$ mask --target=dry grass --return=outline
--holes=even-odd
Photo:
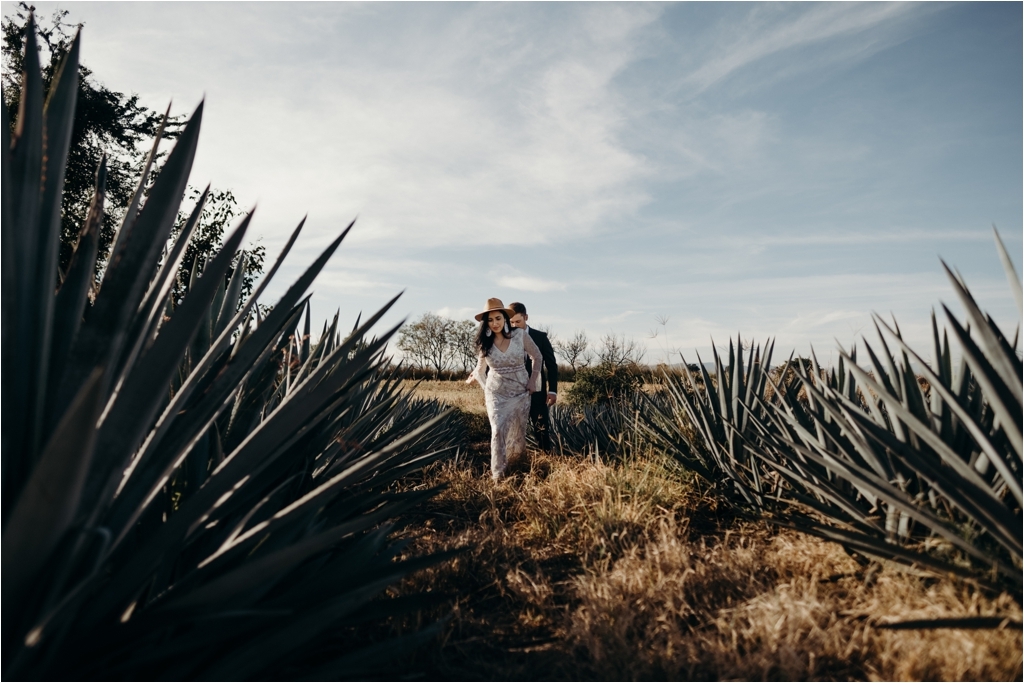
[[[466,412],[486,414],[483,398],[483,392],[477,384],[469,385],[462,381],[406,380],[403,384],[421,395],[436,399],[442,402],[460,409]]]
[[[1009,598],[988,599],[960,584],[932,581],[874,567],[864,572],[839,546],[796,534],[745,533],[714,540],[687,538],[666,521],[658,541],[636,549],[613,564],[586,573],[575,582],[580,604],[570,617],[568,636],[594,665],[593,674],[614,679],[749,679],[1019,680],[1021,671],[1021,635],[1019,631],[890,631],[874,628],[879,622],[914,618],[1021,613]]]
[[[420,381],[406,380],[404,384],[421,395],[436,399],[467,412],[473,413],[486,414],[482,389],[476,384],[469,385],[462,381],[440,381],[426,380]],[[571,382],[561,382],[559,386],[559,395],[563,394],[573,387]]]
[[[458,558],[410,577],[400,589],[404,593],[428,591],[453,595],[454,613],[440,646],[426,649],[388,675],[417,675],[447,679],[772,679],[1021,680],[1021,631],[892,631],[875,628],[880,622],[912,618],[999,614],[1021,620],[1021,609],[1005,596],[986,596],[964,583],[916,576],[878,565],[860,566],[835,544],[732,517],[655,455],[616,466],[535,453],[510,464],[510,477],[495,486],[486,475],[486,450],[482,447],[465,459],[433,466],[416,486],[448,485],[414,521],[413,554],[456,547],[467,549]],[[469,392],[455,390],[451,401],[471,401]]]

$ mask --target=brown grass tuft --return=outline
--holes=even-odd
[[[888,631],[875,628],[877,622],[970,615],[1020,615],[1020,610],[1006,596],[992,600],[961,584],[930,580],[875,566],[864,572],[839,546],[790,532],[775,535],[750,529],[713,543],[681,541],[681,534],[667,521],[657,542],[638,548],[607,568],[596,568],[576,580],[579,604],[571,618],[568,635],[596,677],[627,679],[679,678],[761,680],[856,679],[911,680],[1004,680],[1019,677],[1021,669],[1021,635],[1019,631]]]

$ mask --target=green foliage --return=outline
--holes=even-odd
[[[87,218],[57,291],[63,184],[79,90],[79,40],[71,42],[46,98],[30,16],[24,55],[25,75],[14,136],[3,105],[2,297],[3,675],[11,679],[174,679],[331,678],[357,676],[380,657],[394,657],[431,635],[433,627],[388,643],[363,643],[357,651],[344,636],[363,622],[409,608],[400,601],[370,601],[404,575],[443,557],[397,559],[405,546],[389,541],[389,520],[434,494],[433,490],[392,493],[394,480],[455,450],[461,435],[440,406],[408,397],[382,354],[395,329],[368,334],[395,299],[345,336],[334,322],[315,342],[310,337],[306,292],[348,232],[340,234],[263,317],[256,303],[297,239],[302,223],[250,298],[241,293],[247,268],[239,250],[253,215],[246,214],[172,306],[172,289],[203,210],[204,195],[170,243],[194,158],[203,114],[200,103],[149,186],[157,140],[127,205],[94,301],[90,301],[109,176],[106,160],[99,163]]]
[[[206,263],[221,247],[225,232],[232,221],[242,213],[231,190],[208,189],[192,237],[188,240],[179,268],[179,273],[172,290],[172,299],[176,302],[182,299],[195,272],[197,276],[202,273]],[[266,254],[264,245],[257,245],[246,252],[247,266],[241,284],[241,295],[246,298],[252,293],[256,277],[263,273]],[[186,222],[187,216],[180,212],[176,227],[172,232],[172,240],[176,240]],[[204,194],[195,188],[190,188],[187,199],[195,205]]]
[[[621,364],[610,362],[603,362],[591,367],[580,367],[576,371],[573,385],[566,394],[567,401],[574,406],[592,406],[609,401],[630,396],[642,387],[643,381],[638,367],[630,364]]]
[[[62,192],[59,266],[61,274],[66,273],[92,201],[95,172],[102,158],[106,158],[106,170],[104,218],[99,224],[96,269],[97,278],[104,267],[115,232],[115,227],[123,217],[123,211],[130,203],[145,156],[138,145],[156,136],[161,124],[161,115],[140,104],[138,95],[116,92],[99,83],[87,67],[79,63],[76,104]],[[9,122],[16,121],[21,98],[24,58],[23,51],[31,6],[21,1],[14,16],[5,16],[2,21],[4,69],[2,87]],[[75,38],[75,26],[66,22],[68,11],[58,9],[53,14],[49,26],[38,30],[42,85],[44,92],[48,91]],[[181,121],[169,119],[162,135],[166,138],[176,138]]]
[[[876,317],[879,345],[863,343],[870,367],[858,366],[856,352],[840,350],[839,369],[824,373],[813,356],[809,364],[795,359],[769,374],[771,347],[762,358],[757,347],[750,349],[747,361],[730,346],[727,364],[715,353],[718,382],[705,374],[699,384],[689,372],[667,382],[675,405],[667,410],[654,405],[647,415],[648,429],[682,463],[702,476],[736,505],[780,523],[843,544],[849,551],[968,578],[1021,600],[1022,361],[1015,348],[992,319],[981,312],[962,279],[945,269],[969,319],[963,324],[944,306],[949,328],[941,330],[933,314],[933,359],[929,364],[904,341],[898,329]],[[1018,302],[1022,299],[1020,282],[997,235],[997,245]],[[961,360],[954,364],[950,333],[959,345]],[[929,389],[925,392],[913,368],[921,371]]]

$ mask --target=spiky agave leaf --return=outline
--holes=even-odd
[[[400,392],[381,354],[394,329],[372,339],[367,335],[394,300],[341,341],[333,331],[312,348],[308,338],[296,347],[303,362],[297,374],[283,368],[281,352],[291,348],[310,285],[347,234],[350,224],[264,317],[252,309],[297,237],[301,224],[250,300],[239,300],[246,259],[238,250],[253,214],[246,215],[178,302],[166,303],[196,212],[169,251],[164,249],[181,204],[201,128],[200,104],[141,204],[143,183],[129,207],[94,303],[83,316],[95,252],[96,217],[102,214],[103,168],[98,172],[96,198],[68,273],[58,283],[55,245],[63,163],[77,70],[77,37],[44,105],[32,29],[27,36],[25,90],[14,141],[4,120],[3,347],[5,370],[3,388],[4,531],[3,544],[4,676],[43,678],[264,677],[295,669],[306,651],[318,653],[310,666],[332,667],[328,645],[336,629],[390,583],[439,557],[395,561],[403,545],[389,542],[387,521],[434,492],[388,493],[393,480],[450,452],[460,439],[443,411]]]
[[[745,367],[742,341],[738,336],[735,347],[730,339],[727,363],[713,346],[715,373],[712,378],[698,355],[700,377],[695,377],[685,360],[680,375],[664,375],[669,403],[647,402],[645,427],[655,440],[684,466],[698,473],[740,506],[756,509],[764,507],[776,493],[774,478],[764,479],[762,470],[748,449],[758,430],[758,421],[764,417],[765,408],[755,403],[753,399],[764,395],[769,383],[768,372],[774,347],[772,342],[767,343],[763,354],[759,345],[750,346]]]
[[[768,392],[751,391],[727,410],[739,391],[728,391],[741,374],[739,363],[717,364],[718,395],[669,382],[676,404],[675,411],[649,411],[649,428],[704,477],[729,479],[739,491],[758,492],[757,479],[776,478],[773,495],[736,501],[769,516],[775,522],[827,538],[863,554],[963,576],[1021,599],[1021,359],[993,320],[981,313],[962,280],[946,268],[971,324],[963,326],[946,307],[948,322],[964,353],[958,373],[953,370],[949,342],[933,317],[934,361],[929,364],[903,340],[898,328],[876,318],[880,341],[876,347],[864,340],[870,369],[861,368],[854,353],[840,350],[839,372],[822,372],[813,356],[810,370],[802,363],[776,371]],[[724,440],[736,436],[757,461],[746,467],[736,467]],[[928,391],[923,390],[912,365],[912,360],[928,382]],[[886,334],[900,354],[892,353]]]
[[[593,405],[578,407],[555,405],[549,410],[553,445],[561,452],[582,455],[603,460],[617,460],[642,452],[649,442],[644,431],[640,428],[641,414],[650,402],[660,405],[665,402],[659,397],[647,397],[641,391],[633,395]],[[529,439],[531,444],[536,445],[535,437],[531,432]]]

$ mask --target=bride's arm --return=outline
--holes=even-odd
[[[523,344],[526,352],[532,360],[532,370],[528,385],[528,389],[532,394],[541,390],[541,376],[543,361],[542,355],[538,347],[529,334],[523,331]]]
[[[486,363],[485,356],[480,352],[478,359],[478,364],[476,368],[469,376],[465,382],[470,385],[473,381],[477,381],[482,387],[485,383],[486,377],[485,373],[486,369]]]

